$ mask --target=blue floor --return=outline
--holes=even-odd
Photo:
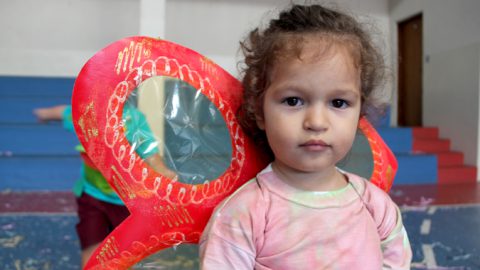
[[[51,269],[80,269],[80,251],[78,239],[75,230],[75,225],[77,221],[76,215],[70,214],[23,214],[19,215],[11,214],[1,214],[0,219],[0,264],[4,270],[35,269],[40,269],[44,270]]]
[[[80,269],[80,251],[79,242],[75,230],[75,225],[78,220],[75,214],[24,214],[20,215],[10,214],[0,214],[0,264],[3,270],[46,270],[59,269],[63,270],[76,269]],[[164,250],[145,259],[133,267],[133,269],[170,269],[174,270],[189,269],[198,269],[198,250],[196,245],[183,245],[175,249]]]
[[[402,211],[405,226],[409,235],[413,250],[413,260],[412,269],[480,269],[480,238],[478,234],[480,226],[480,205],[468,206],[446,206],[404,207]],[[80,259],[78,238],[75,233],[75,226],[77,219],[75,214],[64,214],[0,214],[0,264],[4,270],[31,269],[79,269]],[[197,247],[193,245],[185,245],[175,250],[171,249],[165,250],[146,259],[132,269],[198,269]]]
[[[404,221],[414,252],[412,269],[480,269],[480,238],[478,234],[480,226],[480,205],[472,205],[468,206],[434,206],[403,209],[403,215]]]

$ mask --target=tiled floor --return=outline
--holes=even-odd
[[[414,253],[412,269],[480,269],[480,238],[478,234],[480,226],[480,185],[451,185],[447,186],[425,185],[415,185],[413,186],[396,186],[391,190],[390,195],[402,209],[404,223],[409,234]],[[30,269],[79,269],[79,246],[75,231],[76,218],[74,196],[68,192],[50,192],[20,193],[8,192],[0,192],[0,264],[5,270]],[[163,251],[143,261],[132,269],[198,269],[197,248],[193,245]]]

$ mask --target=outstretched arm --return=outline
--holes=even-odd
[[[38,120],[42,122],[51,121],[59,121],[63,119],[63,115],[64,111],[67,106],[68,105],[57,105],[57,106],[38,108],[33,111],[34,115],[36,116]]]

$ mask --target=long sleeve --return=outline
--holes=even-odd
[[[389,196],[372,184],[368,183],[364,198],[377,226],[377,229],[380,237],[383,256],[383,269],[393,269],[406,270],[410,269],[412,254],[411,247],[409,242],[407,233],[403,225],[401,213],[397,205],[393,202]]]
[[[412,258],[412,252],[407,233],[403,225],[401,214],[399,209],[396,206],[397,213],[396,226],[390,233],[386,239],[382,240],[381,245],[382,250],[383,254],[383,269],[410,269],[410,266]]]

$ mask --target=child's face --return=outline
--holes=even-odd
[[[334,171],[336,163],[344,157],[352,146],[359,120],[361,104],[360,83],[360,73],[347,49],[342,46],[332,47],[329,51],[319,55],[318,50],[314,47],[319,45],[313,43],[306,43],[302,50],[301,57],[290,57],[276,63],[273,68],[270,79],[271,84],[266,90],[263,105],[263,115],[258,116],[257,121],[258,126],[266,132],[269,144],[275,156],[274,164],[284,172],[290,171],[294,172],[311,173]]]

